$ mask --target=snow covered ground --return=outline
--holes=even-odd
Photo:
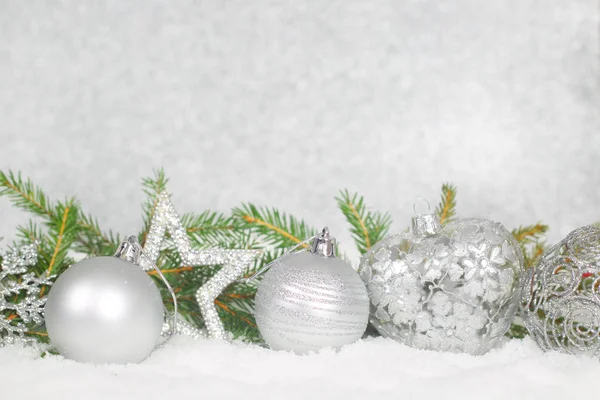
[[[557,241],[572,229],[600,219],[600,177],[598,161],[600,146],[600,13],[597,0],[454,0],[373,1],[202,0],[109,0],[102,2],[0,0],[0,167],[23,171],[55,198],[76,195],[103,226],[128,235],[140,228],[141,178],[163,165],[171,179],[170,192],[179,211],[227,210],[245,200],[279,207],[318,227],[328,225],[341,242],[343,250],[357,261],[346,225],[333,200],[339,188],[362,192],[371,207],[392,212],[396,231],[407,226],[415,197],[438,198],[441,182],[450,181],[459,185],[459,214],[497,219],[509,228],[540,220],[550,225],[549,241]],[[416,351],[382,339],[358,343],[343,350],[302,357],[251,347],[180,338],[139,366],[99,367],[78,364],[53,357],[39,360],[34,352],[10,347],[0,350],[0,398],[38,399],[235,398],[506,399],[573,398],[596,393],[600,364],[595,360],[540,353],[530,341],[515,341],[483,357]],[[28,219],[0,198],[0,235],[12,240],[16,226]]]
[[[332,399],[378,399],[436,399],[487,400],[502,399],[567,399],[597,396],[597,378],[600,373],[600,363],[596,360],[557,354],[543,354],[531,340],[513,340],[499,350],[477,357],[466,355],[418,351],[385,339],[369,340],[350,345],[338,352],[325,350],[317,354],[301,356],[245,345],[178,337],[166,347],[141,364],[124,366],[95,366],[67,361],[58,356],[40,359],[35,351],[12,347],[0,349],[0,381],[3,399],[99,400],[140,399]]]

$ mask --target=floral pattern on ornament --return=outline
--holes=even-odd
[[[416,237],[407,233],[383,240],[365,255],[359,269],[371,295],[372,310],[371,319],[373,323],[382,334],[418,348],[447,351],[461,351],[479,355],[493,347],[508,328],[515,312],[522,264],[520,249],[511,234],[499,224],[485,220],[472,219],[459,221],[450,224],[433,237]]]

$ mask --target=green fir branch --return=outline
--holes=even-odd
[[[536,266],[539,262],[546,248],[544,240],[544,236],[548,229],[548,226],[538,223],[537,224],[526,226],[521,226],[513,230],[512,234],[519,244],[524,257],[524,265],[526,269]]]
[[[29,178],[24,179],[21,174],[10,171],[6,173],[0,170],[0,196],[4,195],[8,197],[15,206],[41,218],[45,225],[51,228],[60,225],[65,207],[70,209],[70,215],[69,222],[72,222],[72,215],[79,215],[78,226],[79,234],[73,250],[83,252],[89,255],[106,254],[105,247],[115,247],[115,241],[118,245],[118,237],[114,237],[111,232],[108,236],[103,234],[98,225],[97,220],[89,216],[84,215],[79,212],[74,213],[71,211],[78,211],[77,202],[73,199],[68,199],[64,202],[53,204],[40,186],[35,186]],[[41,233],[35,228],[36,233]],[[69,227],[75,229],[74,225]]]
[[[197,215],[192,213],[184,214],[181,218],[182,224],[185,228],[188,235],[199,245],[203,247],[209,246],[212,244],[231,241],[232,237],[238,237],[239,231],[243,229],[235,225],[233,218],[222,213],[207,210]]]
[[[33,184],[30,179],[23,179],[20,172],[16,174],[9,170],[7,174],[0,170],[0,196],[7,196],[15,206],[25,211],[38,216],[47,221],[49,218],[53,218],[52,206],[48,197],[41,188]]]
[[[30,220],[27,226],[21,226],[17,227],[17,236],[20,240],[20,242],[28,243],[32,243],[36,242],[40,243],[44,238],[44,234],[41,227],[32,220]],[[19,244],[16,242],[12,245],[15,247]],[[38,252],[40,251],[40,247],[38,244]]]
[[[154,178],[144,178],[142,181],[143,191],[147,197],[142,207],[143,226],[142,230],[138,236],[138,239],[142,246],[145,244],[145,241],[148,234],[158,201],[159,195],[166,190],[166,186],[168,182],[168,179],[165,174],[163,168],[154,171]]]
[[[68,252],[76,239],[79,230],[78,221],[78,206],[74,200],[70,200],[65,204],[59,204],[54,211],[56,216],[48,225],[48,233],[46,239],[43,243],[53,249],[46,272],[48,276],[58,274],[68,266],[64,262]]]
[[[454,220],[456,213],[456,198],[457,188],[453,185],[448,183],[442,184],[442,193],[440,202],[436,209],[436,213],[438,216],[441,224],[444,225]]]
[[[231,308],[228,304],[224,303],[217,299],[215,302],[219,316],[227,330],[233,334],[234,338],[238,338],[250,342],[260,342],[260,336],[253,314],[250,312]]]
[[[535,243],[539,241],[548,230],[548,226],[538,223],[534,225],[525,226],[521,226],[513,230],[512,233],[516,240],[521,244]]]
[[[68,264],[67,254],[74,242],[80,229],[78,222],[79,206],[75,198],[67,199],[63,202],[52,203],[49,198],[41,188],[33,184],[30,179],[24,179],[20,173],[15,174],[12,170],[7,173],[0,171],[0,196],[7,196],[15,206],[29,212],[35,216],[40,217],[45,228],[46,233],[31,221],[30,226],[19,228],[19,235],[28,241],[37,240],[40,244],[39,252],[42,258],[40,264],[44,266],[45,271],[48,276],[60,273]]]
[[[539,263],[543,255],[546,250],[546,247],[544,243],[536,243],[530,248],[526,248],[523,250],[524,260],[524,265],[525,269],[530,269],[528,268],[536,267]]]
[[[258,236],[265,245],[277,248],[290,248],[299,244],[305,240],[315,235],[316,231],[314,228],[310,227],[302,220],[273,208],[262,207],[258,207],[251,203],[247,203],[233,210],[233,215],[240,227],[247,230],[251,233]],[[305,243],[302,247],[308,247]]]
[[[80,212],[79,225],[81,228],[77,239],[72,250],[79,252],[84,253],[90,256],[103,256],[112,255],[121,241],[121,236],[110,231],[104,233],[100,227],[97,219],[90,215],[86,215]]]
[[[339,208],[346,218],[351,227],[351,232],[360,253],[364,254],[376,243],[386,235],[391,225],[391,216],[387,213],[382,213],[374,211],[368,211],[364,202],[364,198],[356,193],[351,194],[346,190],[340,192],[340,195],[336,198]]]

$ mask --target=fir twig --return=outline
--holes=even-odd
[[[351,227],[351,233],[359,251],[362,254],[366,253],[371,247],[385,236],[389,230],[391,223],[391,216],[387,213],[382,213],[374,211],[367,211],[367,207],[364,203],[364,198],[356,193],[351,194],[346,190],[340,192],[340,195],[336,198],[339,208],[346,218]]]
[[[524,267],[527,269],[535,266],[539,263],[541,258],[544,253],[545,249],[545,245],[541,243],[536,243],[532,249],[526,249],[523,251],[524,259]]]
[[[78,238],[75,244],[75,250],[91,255],[111,255],[121,241],[120,235],[115,235],[111,230],[107,234],[102,231],[99,225],[98,220],[90,215],[86,215],[81,212],[78,224],[82,228]]]
[[[46,261],[46,269],[45,273],[48,277],[59,274],[71,264],[71,260],[67,257],[69,249],[72,247],[79,233],[78,218],[78,208],[74,200],[69,200],[65,205],[59,203],[55,210],[56,216],[49,225],[48,233],[41,243],[44,250],[40,251],[40,256],[51,254],[50,259]],[[40,297],[44,296],[45,286],[40,293]]]
[[[24,210],[42,218],[46,225],[56,225],[56,221],[63,217],[61,211],[65,208],[65,203],[53,204],[43,190],[39,187],[33,184],[30,179],[24,179],[19,172],[15,174],[12,170],[7,173],[0,171],[0,196],[5,195],[12,200],[14,205]],[[115,240],[112,235],[108,236],[104,235],[100,229],[96,220],[89,216],[81,215],[77,223],[81,229],[80,236],[78,243],[75,247],[75,250],[89,250],[85,253],[92,254],[97,254],[96,250],[101,242],[105,246],[114,247]],[[66,201],[71,209],[77,203],[73,198]],[[93,238],[93,244],[87,241]]]
[[[441,200],[439,204],[436,209],[436,212],[442,225],[452,221],[454,219],[456,212],[456,196],[457,188],[453,185],[448,183],[442,184],[442,191]]]
[[[61,221],[60,226],[56,235],[56,239],[55,248],[47,270],[47,274],[49,277],[52,273],[52,270],[56,264],[58,256],[60,252],[63,247],[63,239],[65,235],[65,232],[70,211],[71,211],[73,207],[72,205],[64,208],[64,210]],[[71,213],[72,216],[75,213]]]
[[[143,213],[143,226],[142,231],[139,235],[139,240],[142,246],[144,245],[150,228],[151,222],[155,212],[156,207],[158,203],[158,195],[166,190],[166,186],[169,180],[167,179],[163,169],[154,170],[154,178],[144,178],[142,182],[144,192],[147,196],[147,201],[142,205]]]
[[[513,230],[512,234],[519,244],[521,248],[524,258],[524,264],[525,268],[530,268],[536,265],[539,261],[545,250],[544,235],[548,231],[548,226],[539,223],[532,225],[519,227]]]
[[[542,235],[546,233],[548,229],[548,226],[538,223],[534,225],[525,226],[521,226],[513,230],[512,233],[515,238],[519,243],[524,244],[535,242],[541,239]]]
[[[308,226],[304,221],[282,212],[274,208],[260,208],[250,203],[234,209],[233,214],[242,229],[246,229],[250,232],[260,237],[261,241],[265,244],[279,248],[287,248],[295,246],[315,234],[316,230]],[[305,243],[302,247],[308,247]]]
[[[10,198],[15,206],[39,216],[46,220],[55,216],[50,211],[52,207],[46,194],[38,187],[34,185],[30,179],[23,180],[20,172],[16,174],[11,170],[7,174],[0,170],[0,196],[5,195]]]
[[[182,223],[190,237],[200,244],[209,245],[229,240],[235,234],[234,230],[241,230],[235,224],[232,217],[216,212],[207,210],[198,215],[192,214],[186,214],[181,217]]]

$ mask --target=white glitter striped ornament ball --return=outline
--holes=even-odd
[[[255,316],[258,327],[265,342],[274,350],[286,350],[301,354],[327,347],[336,348],[352,343],[361,338],[366,329],[369,315],[369,299],[365,285],[356,271],[347,263],[335,256],[335,239],[329,236],[329,232],[326,227],[314,241],[311,250],[289,254],[276,261],[259,284],[257,292]]]

